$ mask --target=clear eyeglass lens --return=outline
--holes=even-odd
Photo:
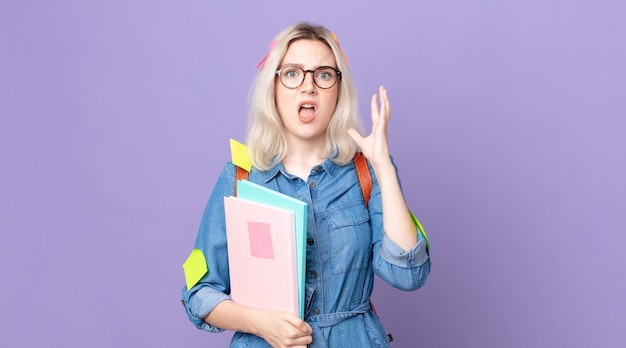
[[[300,86],[304,80],[305,76],[305,71],[298,67],[289,67],[281,70],[280,75],[280,79],[285,86],[289,88],[296,88]],[[315,84],[319,87],[324,89],[332,87],[337,82],[337,73],[334,69],[327,67],[321,67],[312,72]]]

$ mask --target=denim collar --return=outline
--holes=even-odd
[[[281,161],[269,169],[265,171],[260,171],[260,175],[265,183],[269,182],[271,180],[280,173],[288,178],[295,178],[295,175],[290,174],[286,171]],[[313,172],[317,166],[322,169],[328,174],[330,178],[334,178],[340,168],[340,166],[334,162],[328,157],[324,162],[312,168]]]

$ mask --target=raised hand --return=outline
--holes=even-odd
[[[389,101],[387,91],[383,86],[379,86],[380,109],[377,100],[377,94],[373,95],[371,101],[371,108],[372,130],[370,134],[366,137],[361,136],[355,129],[349,129],[348,133],[359,146],[366,157],[372,164],[375,167],[390,160],[389,154],[387,132],[387,128],[391,113],[391,110]]]

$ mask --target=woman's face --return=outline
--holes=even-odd
[[[275,87],[276,103],[280,117],[287,133],[287,137],[293,140],[318,141],[325,142],[325,133],[336,107],[338,95],[339,81],[329,89],[322,89],[314,83],[313,73],[305,73],[305,78],[301,85],[292,89],[285,87],[277,76]],[[286,66],[298,67],[306,71],[325,66],[336,68],[336,63],[331,49],[322,42],[315,40],[302,39],[291,43],[279,67],[279,70]]]

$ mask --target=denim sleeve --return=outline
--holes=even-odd
[[[407,251],[405,251],[389,238],[384,231],[383,224],[382,204],[379,185],[370,165],[373,184],[371,196],[369,204],[370,222],[373,236],[372,240],[374,253],[373,264],[375,273],[392,287],[407,291],[418,289],[424,285],[429,274],[431,263],[427,246],[427,242],[421,234],[416,230],[418,237],[418,242],[414,247]]]
[[[224,208],[224,197],[233,195],[235,178],[233,164],[227,163],[221,173],[205,208],[195,243],[195,248],[202,251],[206,260],[208,271],[198,283],[188,290],[186,286],[183,286],[182,295],[182,302],[190,320],[197,328],[212,332],[220,332],[224,330],[205,323],[203,319],[222,301],[230,299],[230,290]]]

